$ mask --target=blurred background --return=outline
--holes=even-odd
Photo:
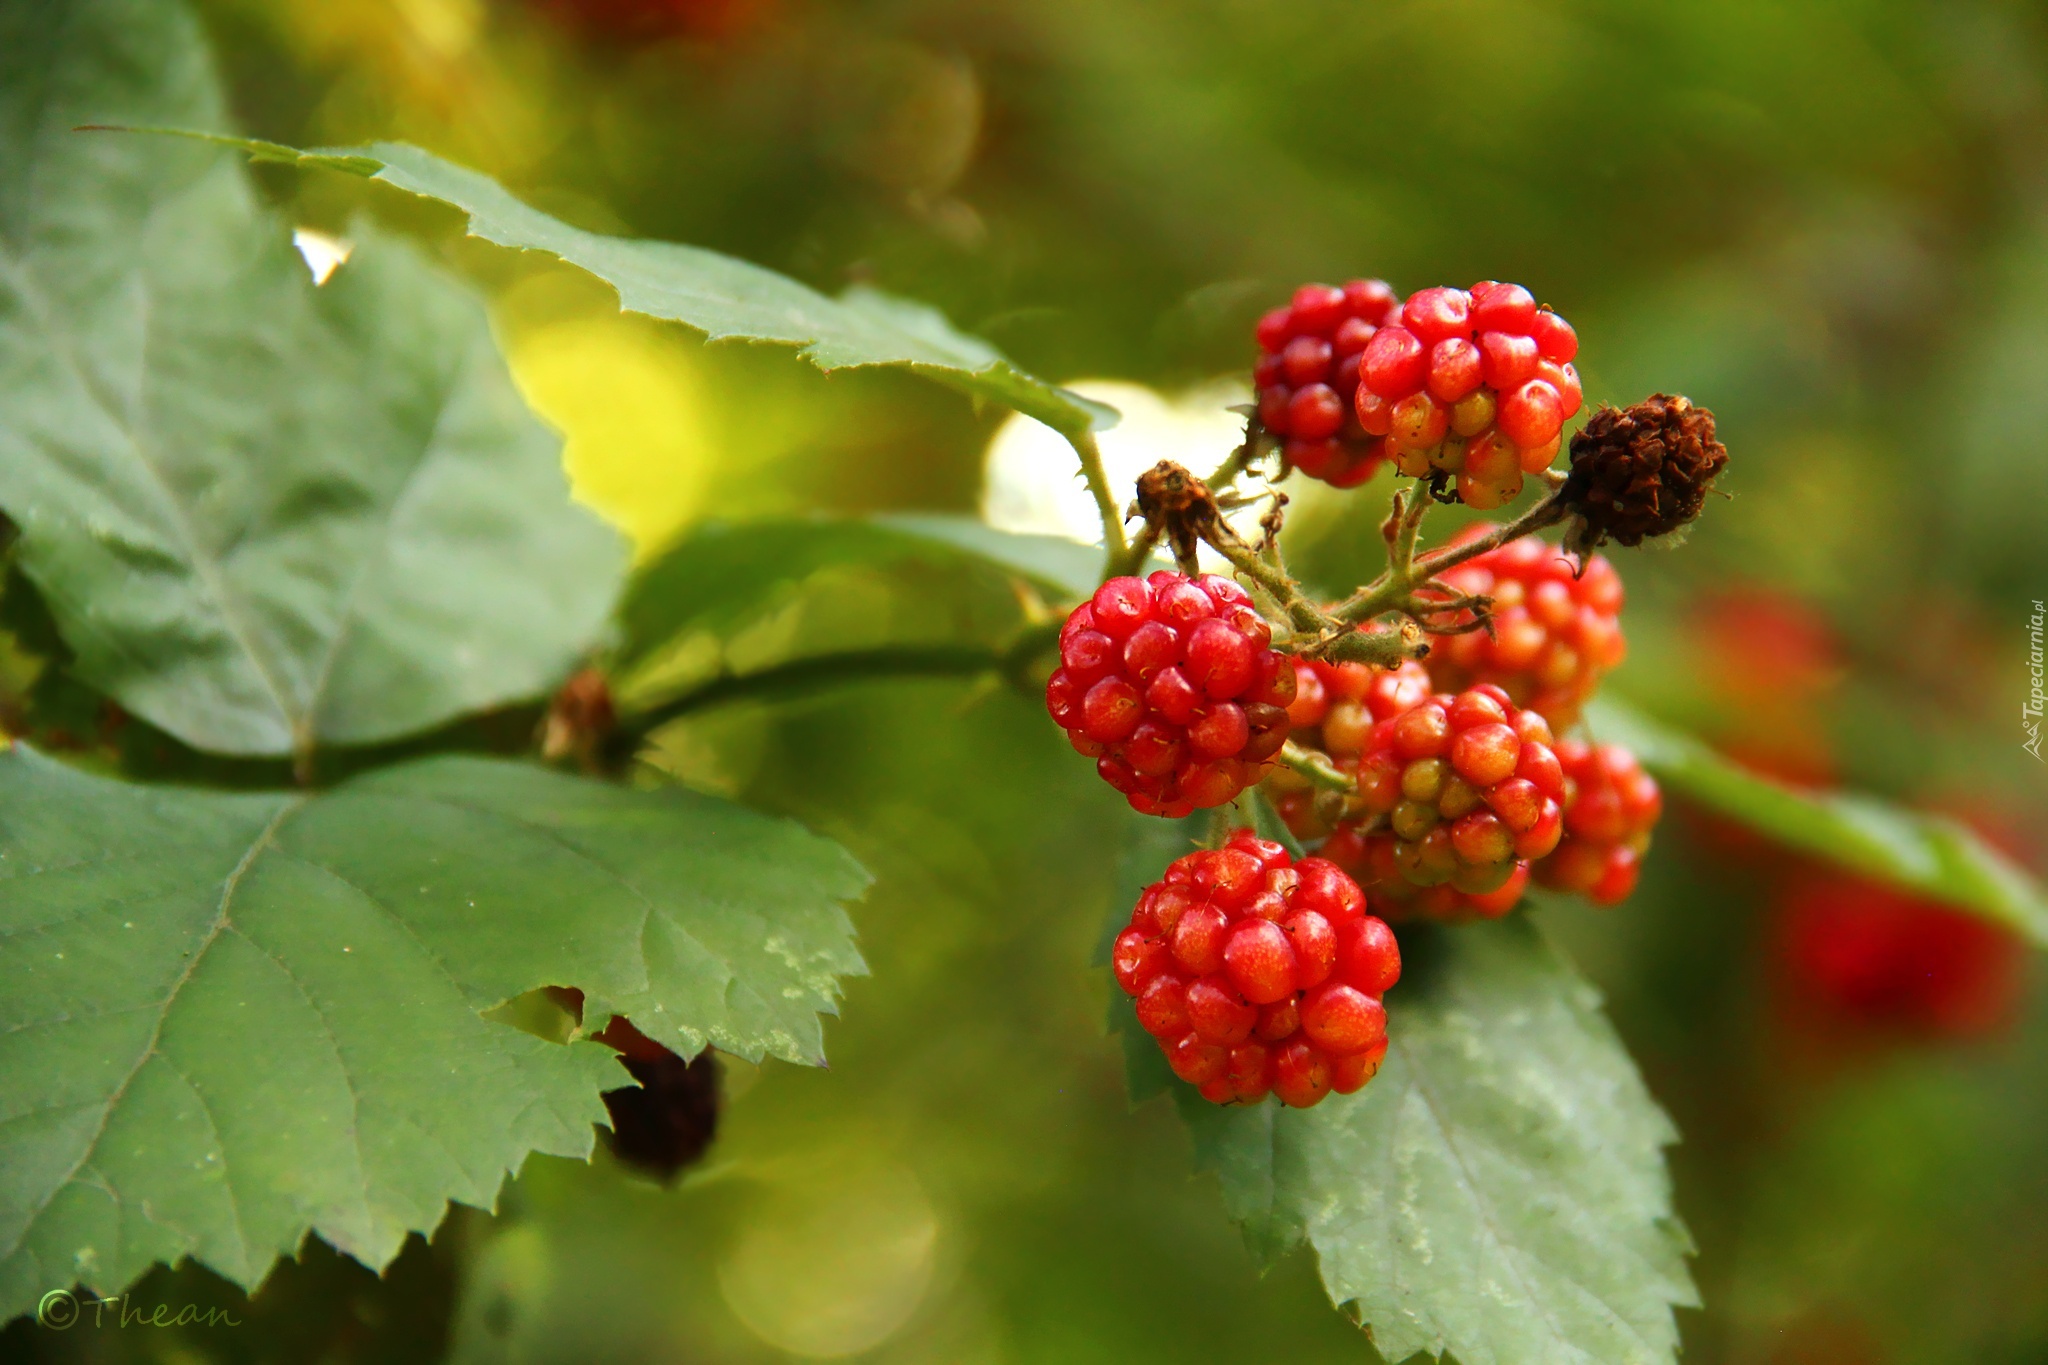
[[[1134,466],[1168,454],[1199,468],[1228,452],[1258,316],[1305,280],[1381,275],[1400,288],[1519,280],[1577,325],[1589,401],[1680,391],[1716,412],[1734,463],[1682,553],[1620,552],[1632,659],[1607,686],[1768,773],[1957,813],[2037,870],[2048,847],[2048,774],[2022,748],[2028,618],[2048,581],[2048,10],[2016,0],[1544,0],[872,0],[203,0],[246,131],[303,146],[405,138],[486,171],[581,227],[703,243],[834,289],[859,280],[932,302],[1049,378],[1098,381],[1131,416],[1109,453]],[[1166,1105],[1129,1110],[1093,950],[1109,905],[1118,804],[1022,695],[931,680],[704,712],[662,735],[659,760],[681,779],[795,815],[846,842],[879,876],[856,919],[874,976],[852,983],[825,1072],[726,1063],[724,1123],[705,1160],[669,1189],[618,1168],[535,1159],[494,1218],[463,1211],[380,1281],[315,1246],[248,1304],[199,1270],[159,1273],[138,1294],[234,1303],[239,1330],[0,1335],[19,1359],[863,1362],[1359,1361],[1371,1347],[1324,1299],[1306,1251],[1260,1278]],[[1607,997],[1618,1027],[1685,1136],[1671,1160],[1706,1310],[1680,1313],[1689,1361],[1808,1365],[2048,1360],[2048,1029],[2034,963],[1999,932],[1804,862],[1678,806],[1665,820],[1641,892],[1620,910],[1540,912]],[[652,552],[704,519],[883,509],[973,510],[1051,528],[1077,486],[1057,447],[910,376],[816,373],[777,350],[703,346],[682,330],[618,315],[611,292],[568,270],[457,240],[452,219],[347,179],[261,171],[303,224],[345,242],[359,212],[425,232],[491,294],[502,339],[533,405],[564,430],[577,491]],[[764,653],[866,623],[941,635],[1016,607],[1003,582],[939,580],[912,567],[820,580],[731,650]],[[1302,497],[1289,536],[1299,566],[1334,591],[1374,570],[1386,476],[1353,499]]]

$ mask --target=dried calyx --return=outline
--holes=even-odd
[[[1571,440],[1571,472],[1557,496],[1571,517],[1564,548],[1582,553],[1611,539],[1631,548],[1644,539],[1666,535],[1698,518],[1709,488],[1728,462],[1727,450],[1716,438],[1713,414],[1682,397],[1658,394],[1622,410],[1603,406]]]
[[[1134,510],[1170,544],[1184,572],[1194,576],[1198,571],[1195,564],[1197,542],[1212,537],[1222,517],[1216,499],[1204,482],[1173,461],[1161,460],[1137,479]]]

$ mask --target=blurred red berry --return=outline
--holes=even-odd
[[[615,43],[633,44],[683,36],[726,38],[763,19],[773,7],[773,0],[533,0],[535,7],[557,21],[589,37]]]
[[[1260,423],[1281,441],[1289,464],[1309,476],[1347,489],[1366,482],[1384,461],[1386,426],[1378,414],[1361,414],[1354,409],[1362,358],[1377,331],[1397,314],[1401,305],[1389,286],[1378,280],[1354,280],[1342,288],[1316,284],[1301,286],[1288,306],[1262,316],[1254,332],[1262,353],[1253,373]]]
[[[1533,876],[1544,885],[1581,894],[1599,905],[1615,905],[1632,894],[1650,838],[1663,809],[1660,789],[1629,751],[1617,745],[1595,745],[1569,738],[1556,745],[1556,756],[1568,785],[1563,820],[1565,834],[1554,852],[1534,863]]]
[[[1804,1003],[1849,1021],[1894,1028],[1910,1034],[1964,1038],[1991,1034],[2013,1018],[2023,983],[2025,947],[2015,933],[1980,918],[1889,886],[1829,870],[1816,870],[1793,881],[1780,896],[1776,946],[1785,985]]]

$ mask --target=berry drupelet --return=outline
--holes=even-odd
[[[1310,1107],[1330,1093],[1352,1094],[1373,1077],[1386,1053],[1386,1016],[1381,997],[1400,977],[1399,947],[1385,922],[1365,912],[1365,895],[1350,877],[1321,857],[1292,861],[1285,848],[1240,828],[1219,850],[1201,850],[1176,860],[1141,896],[1112,953],[1119,986],[1135,1000],[1138,1022],[1157,1040],[1174,1072],[1214,1103],[1255,1103],[1270,1092],[1290,1107]]]
[[[1173,817],[1224,804],[1261,777],[1287,738],[1287,707],[1296,697],[1296,675],[1291,658],[1270,648],[1271,630],[1240,586],[1220,576],[1189,577],[1163,569],[1144,579],[1119,577],[1102,584],[1090,601],[1074,609],[1060,632],[1060,663],[1047,683],[1046,707],[1079,752],[1097,759],[1099,773],[1141,813]]]
[[[1315,283],[1298,288],[1289,306],[1268,312],[1257,325],[1256,337],[1262,353],[1253,373],[1261,426],[1283,441],[1286,460],[1302,473],[1344,489],[1365,483],[1386,459],[1385,441],[1361,428],[1354,407],[1362,354],[1378,329],[1399,315],[1400,301],[1388,284],[1377,280],[1355,280],[1340,288]]]
[[[1405,301],[1398,319],[1376,330],[1362,357],[1354,408],[1363,431],[1387,438],[1389,454],[1403,474],[1455,476],[1459,498],[1468,505],[1482,509],[1502,506],[1520,491],[1524,476],[1547,468],[1558,452],[1563,425],[1581,407],[1582,389],[1573,364],[1578,341],[1571,327],[1519,285],[1486,281],[1465,290],[1441,287],[1422,290]]]

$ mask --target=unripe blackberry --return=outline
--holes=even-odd
[[[1558,451],[1563,425],[1582,405],[1581,385],[1573,365],[1578,343],[1570,326],[1517,285],[1483,281],[1469,290],[1426,288],[1407,299],[1399,318],[1380,328],[1364,351],[1355,405],[1360,428],[1388,438],[1388,452],[1401,472],[1410,476],[1455,475],[1459,497],[1469,506],[1487,509],[1502,506],[1520,492],[1524,476],[1547,468]]]
[[[1157,1040],[1174,1072],[1214,1103],[1255,1103],[1271,1091],[1287,1106],[1311,1107],[1332,1091],[1349,1095],[1371,1079],[1386,1051],[1386,1016],[1380,997],[1400,978],[1399,948],[1385,922],[1365,912],[1365,896],[1355,882],[1328,860],[1312,857],[1293,862],[1285,848],[1240,828],[1220,850],[1201,850],[1178,859],[1140,896],[1129,925],[1114,943],[1113,966],[1119,986],[1134,999],[1140,1025]]]
[[[1289,306],[1268,312],[1257,325],[1256,337],[1262,353],[1253,373],[1260,423],[1283,442],[1287,461],[1305,474],[1344,489],[1366,482],[1386,459],[1384,436],[1361,428],[1354,407],[1361,355],[1377,329],[1398,314],[1401,303],[1390,287],[1379,280],[1354,280],[1341,289],[1317,283],[1298,288]]]
[[[1729,454],[1716,437],[1713,415],[1684,398],[1658,394],[1625,409],[1600,408],[1571,442],[1571,471],[1558,496],[1576,516],[1566,540],[1572,548],[1593,548],[1611,538],[1631,548],[1647,537],[1666,535],[1699,517],[1708,489],[1724,468]]]
[[[1435,694],[1391,720],[1377,724],[1356,771],[1356,807],[1367,816],[1382,817],[1395,840],[1392,859],[1402,879],[1421,887],[1449,885],[1477,896],[1501,890],[1515,874],[1517,863],[1549,855],[1562,836],[1565,784],[1548,725],[1539,714],[1515,707],[1501,688],[1482,683],[1455,695]]]
[[[1534,535],[1519,538],[1444,572],[1440,577],[1459,592],[1492,596],[1492,630],[1435,636],[1427,662],[1428,672],[1438,690],[1453,691],[1483,682],[1500,686],[1518,706],[1537,711],[1556,728],[1573,724],[1603,675],[1623,662],[1625,645],[1618,619],[1625,595],[1620,578],[1606,558],[1594,554],[1575,577],[1578,562]],[[1496,529],[1483,522],[1466,529],[1452,544],[1466,543]],[[1471,621],[1465,613],[1455,623]]]
[[[1663,809],[1659,788],[1630,752],[1618,745],[1595,746],[1569,738],[1556,746],[1556,755],[1567,782],[1563,837],[1555,851],[1535,864],[1534,875],[1543,885],[1579,893],[1600,905],[1616,905],[1633,892],[1652,831]]]
[[[1334,757],[1354,758],[1366,749],[1374,724],[1391,719],[1423,701],[1431,692],[1429,676],[1420,663],[1410,660],[1389,669],[1364,664],[1297,660],[1297,700],[1289,707],[1289,721],[1299,738]]]
[[[1431,693],[1430,676],[1419,662],[1407,661],[1390,670],[1357,663],[1334,663],[1296,659],[1297,687],[1288,715],[1293,739],[1304,747],[1324,752],[1339,769],[1351,772],[1370,741],[1373,726],[1412,708]],[[1277,766],[1266,778],[1266,789],[1283,819],[1298,838],[1313,838],[1328,834],[1343,817],[1343,801],[1329,793],[1318,793],[1307,779]]]
[[[1390,832],[1365,833],[1358,824],[1340,826],[1322,845],[1318,852],[1351,874],[1366,892],[1370,911],[1392,922],[1425,919],[1452,922],[1503,917],[1519,903],[1530,878],[1530,862],[1518,859],[1506,880],[1492,892],[1468,893],[1449,883],[1425,887],[1416,885],[1404,875],[1397,857],[1400,840]]]
[[[1259,779],[1287,738],[1287,707],[1296,697],[1296,677],[1291,658],[1270,648],[1271,631],[1241,587],[1214,574],[1195,579],[1162,569],[1145,578],[1113,578],[1071,613],[1060,634],[1060,663],[1047,683],[1046,706],[1078,752],[1097,759],[1099,773],[1142,813],[1178,818],[1198,809],[1222,805]]]

